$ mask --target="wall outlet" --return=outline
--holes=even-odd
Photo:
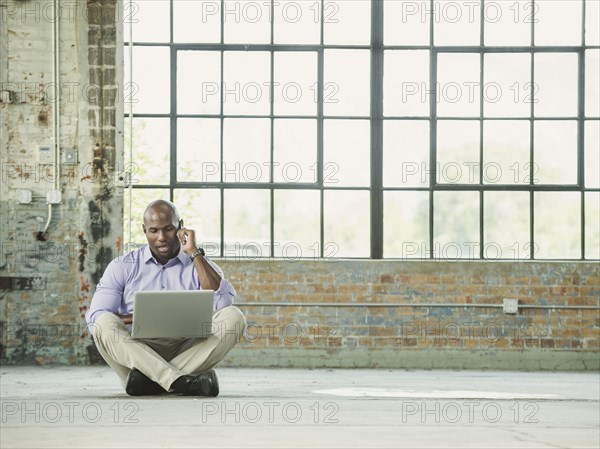
[[[13,103],[14,101],[15,96],[15,92],[8,90],[1,90],[0,93],[0,103]]]
[[[518,311],[518,299],[512,299],[504,298],[503,301],[503,312],[506,314],[516,314]]]
[[[48,164],[52,164],[53,160],[52,147],[52,145],[39,145],[37,151],[37,162],[40,164],[44,165]]]

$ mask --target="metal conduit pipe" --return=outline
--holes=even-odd
[[[129,20],[128,58],[129,64],[129,85],[133,87],[133,20]],[[132,243],[132,198],[133,184],[128,176],[127,181],[127,190],[129,206],[128,211],[128,231],[129,229],[128,242]],[[133,130],[133,100],[129,104],[129,121],[128,125],[129,131],[129,144],[128,148],[129,156],[129,163],[133,162],[133,143],[134,139]],[[133,11],[133,0],[129,0],[128,5],[129,11]]]
[[[60,154],[60,98],[59,100],[60,90],[59,86],[60,78],[60,19],[59,0],[53,0],[53,16],[52,39],[52,61],[53,99],[53,159],[52,163],[54,168],[53,190],[58,190],[60,187],[60,170],[59,166]],[[47,232],[53,216],[53,205],[48,202],[47,220],[44,229],[38,235],[38,240],[44,241]]]
[[[326,307],[416,307],[441,307],[464,308],[503,308],[503,304],[467,304],[445,303],[419,303],[415,304],[407,303],[317,303],[275,302],[271,303],[255,302],[235,302],[236,306],[288,306],[307,307],[311,306]],[[585,309],[600,310],[600,306],[578,306],[556,305],[518,305],[519,309],[525,308],[534,309]]]

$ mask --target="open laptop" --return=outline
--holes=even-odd
[[[183,291],[139,291],[135,293],[134,300],[132,331],[131,337],[136,339],[149,338],[203,338],[211,335],[212,327],[214,290],[195,290]]]

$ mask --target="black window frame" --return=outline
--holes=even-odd
[[[324,191],[329,190],[366,190],[370,192],[370,259],[384,259],[384,191],[424,191],[429,193],[429,249],[434,247],[434,193],[438,191],[474,191],[479,193],[479,261],[491,260],[484,257],[484,191],[515,191],[528,192],[530,197],[529,222],[530,250],[527,260],[535,260],[534,239],[535,215],[534,197],[536,192],[579,192],[581,197],[581,255],[579,259],[550,259],[555,260],[588,260],[585,256],[585,193],[600,192],[600,188],[585,187],[585,122],[600,121],[599,117],[585,117],[585,52],[592,49],[597,50],[600,46],[585,45],[586,1],[582,0],[581,44],[576,46],[535,46],[535,15],[531,22],[531,44],[527,46],[485,46],[484,41],[484,7],[480,8],[480,45],[434,46],[434,21],[430,20],[429,45],[384,45],[384,0],[371,0],[371,45],[324,45],[324,0],[321,4],[320,43],[309,45],[274,44],[274,21],[271,19],[271,44],[224,44],[224,0],[221,0],[221,42],[212,44],[174,43],[174,4],[170,0],[170,43],[133,42],[133,46],[166,47],[170,48],[170,112],[165,114],[134,113],[132,118],[168,118],[170,122],[170,179],[168,185],[148,184],[134,184],[133,189],[169,189],[171,201],[175,189],[186,188],[190,189],[219,188],[221,197],[220,256],[224,257],[224,189],[266,189],[270,191],[270,224],[271,258],[274,258],[274,192],[279,189],[320,190],[320,257],[324,258]],[[484,55],[496,53],[525,53],[531,55],[531,84],[535,79],[535,55],[543,53],[572,53],[578,56],[577,95],[577,117],[535,117],[534,102],[530,103],[530,117],[484,117],[483,89],[480,89],[480,104],[479,117],[445,117],[454,120],[478,120],[480,133],[479,158],[483,162],[483,120],[528,120],[530,127],[530,184],[501,185],[483,184],[483,164],[479,164],[479,184],[458,184],[438,183],[436,170],[437,162],[437,102],[436,89],[432,89],[429,104],[430,113],[428,117],[385,117],[383,111],[383,96],[384,54],[385,50],[428,50],[430,59],[429,80],[430,86],[437,86],[437,60],[440,53],[478,53],[480,58],[480,85],[483,85]],[[270,155],[273,162],[273,131],[275,118],[313,118],[317,120],[317,164],[316,183],[295,183],[273,182],[273,165],[270,169],[269,183],[223,182],[221,171],[221,182],[177,182],[177,118],[210,118],[221,119],[221,163],[223,163],[223,118],[268,118],[271,123],[271,140]],[[219,51],[221,55],[221,86],[223,82],[224,51],[269,51],[271,60],[271,80],[273,80],[275,52],[313,51],[317,53],[317,112],[315,116],[278,116],[274,114],[273,87],[271,82],[270,111],[269,116],[231,115],[223,113],[223,89],[220,90],[221,100],[220,114],[177,114],[177,52],[195,50]],[[326,119],[368,119],[370,123],[370,185],[366,187],[340,187],[325,184],[323,170],[323,126]],[[370,115],[366,117],[325,116],[323,111],[324,55],[326,49],[370,49]],[[383,129],[385,120],[427,120],[430,125],[429,147],[430,181],[427,187],[383,187]],[[534,184],[534,128],[536,120],[577,120],[577,184]],[[432,252],[427,258],[433,260],[441,259]],[[434,9],[434,0],[429,0],[430,8]],[[486,0],[480,0],[483,7]]]

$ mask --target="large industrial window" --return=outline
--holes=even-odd
[[[600,255],[600,208],[599,1],[556,1],[434,1],[366,0],[238,1],[138,1],[124,3],[126,83],[130,82],[126,102],[126,159],[132,172],[132,186],[126,193],[125,222],[126,240],[144,242],[140,224],[142,209],[153,198],[171,199],[180,209],[187,226],[196,228],[209,255],[225,257],[298,259],[337,257],[423,259],[598,259]]]

